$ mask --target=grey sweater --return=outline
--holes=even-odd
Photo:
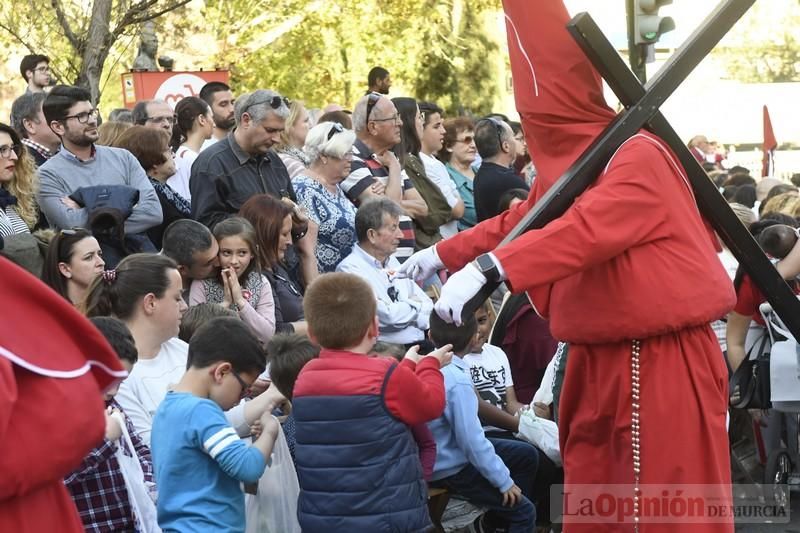
[[[85,208],[75,209],[68,207],[62,203],[62,199],[80,188],[99,185],[125,185],[133,187],[140,191],[139,201],[126,221],[125,230],[127,234],[140,233],[162,222],[162,212],[159,200],[143,169],[137,160],[131,153],[124,149],[95,145],[96,152],[94,158],[82,162],[62,146],[59,152],[43,164],[39,169],[40,187],[39,204],[50,225],[58,229],[67,229],[86,226],[89,214]]]

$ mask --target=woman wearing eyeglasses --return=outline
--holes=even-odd
[[[305,238],[316,240],[315,253],[320,273],[334,272],[337,266],[351,251],[356,240],[355,231],[355,208],[340,187],[340,183],[349,175],[352,159],[352,147],[356,137],[354,132],[344,129],[339,123],[323,122],[311,129],[306,138],[304,150],[310,162],[310,167],[304,172],[295,177],[292,181],[300,206],[305,209],[309,219],[309,228]]]
[[[280,135],[280,142],[276,147],[276,151],[287,169],[289,176],[293,178],[305,172],[311,162],[303,150],[310,127],[310,117],[302,102],[295,100],[289,105],[289,114],[286,120],[286,128]]]
[[[29,234],[36,224],[38,219],[38,210],[35,198],[38,186],[34,160],[23,147],[17,134],[10,126],[0,123],[0,236],[5,237],[21,234]]]
[[[475,177],[475,171],[472,166],[477,157],[477,150],[474,140],[474,122],[465,116],[446,120],[444,126],[446,131],[442,148],[439,153],[439,159],[445,163],[448,171],[464,203],[464,214],[458,222],[458,229],[462,231],[473,226],[478,222],[475,207],[473,181]]]

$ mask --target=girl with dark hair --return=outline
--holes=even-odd
[[[214,127],[214,123],[211,109],[205,101],[197,97],[191,96],[180,99],[175,108],[176,121],[173,130],[170,145],[175,154],[176,173],[167,180],[167,184],[185,199],[191,201],[189,185],[192,165],[198,156],[204,142],[212,137]]]
[[[403,97],[391,99],[398,111],[403,122],[401,130],[401,142],[393,148],[403,168],[422,198],[428,206],[428,213],[424,216],[417,216],[413,217],[416,239],[415,251],[431,246],[442,239],[438,228],[451,219],[451,208],[438,186],[429,179],[426,173],[424,165],[419,157],[424,126],[424,118],[419,110],[416,99]]]
[[[98,275],[102,273],[105,263],[102,257],[102,252],[98,242],[86,229],[78,228],[73,230],[62,230],[50,241],[42,274],[42,281],[52,288],[62,296],[76,306],[82,303],[90,285]]]
[[[281,333],[294,333],[307,334],[307,329],[303,309],[303,297],[300,287],[290,277],[284,263],[284,255],[292,240],[291,232],[293,207],[266,194],[252,196],[240,209],[239,215],[250,221],[255,230],[259,258],[263,272],[271,285],[274,302],[276,332]]]
[[[169,386],[178,382],[185,371],[188,354],[188,345],[177,338],[182,315],[187,307],[182,297],[182,281],[175,262],[166,256],[154,254],[134,254],[123,259],[115,270],[106,271],[94,280],[89,289],[83,306],[86,316],[112,316],[121,320],[128,327],[135,341],[139,358],[129,376],[121,385],[116,399],[131,420],[142,439],[149,445],[153,417]]]
[[[756,196],[756,188],[752,185],[740,185],[737,189],[733,196],[733,202],[740,204],[752,209],[755,205],[757,197]]]
[[[143,126],[133,126],[122,134],[117,142],[117,146],[128,150],[135,156],[146,173],[158,197],[163,216],[161,223],[149,229],[147,235],[157,249],[161,249],[163,233],[172,222],[184,218],[189,218],[191,213],[190,204],[169,185],[169,178],[176,173],[176,163],[168,144],[169,138],[165,130],[158,128],[150,128]]]
[[[271,287],[266,277],[260,272],[258,252],[259,248],[255,230],[249,221],[240,217],[232,217],[219,222],[214,228],[213,233],[219,245],[219,260],[221,269],[219,277],[193,281],[190,291],[189,302],[192,306],[206,302],[219,304],[236,312],[242,320],[250,326],[261,341],[266,344],[275,333],[275,307]]]
[[[38,182],[35,163],[32,157],[21,143],[19,136],[14,129],[7,125],[0,123],[0,238],[18,234],[30,233],[38,221],[38,208],[36,202],[36,195],[38,191]]]

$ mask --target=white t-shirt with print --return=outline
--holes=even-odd
[[[482,399],[503,410],[507,405],[506,389],[513,386],[513,381],[507,356],[501,348],[485,343],[480,353],[467,354],[462,358],[470,366],[470,378]],[[484,431],[505,431],[500,428],[489,426],[484,426]]]

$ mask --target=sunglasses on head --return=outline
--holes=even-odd
[[[498,142],[502,147],[503,142],[502,137],[505,131],[500,121],[492,117],[489,117],[484,120],[491,122],[495,127],[497,134],[498,138]]]
[[[87,229],[79,227],[74,227],[70,229],[61,229],[59,233],[63,235],[73,236],[81,232],[91,233]]]
[[[327,135],[327,141],[330,141],[334,136],[335,135],[339,133],[342,133],[344,130],[343,126],[339,123],[333,123],[333,124]]]
[[[368,99],[366,111],[366,121],[369,121],[370,114],[377,103],[380,99],[382,95],[376,92],[372,92],[368,94]]]
[[[281,108],[282,104],[288,107],[292,104],[289,99],[282,96],[276,95],[269,99],[263,100],[258,100],[250,103],[242,110],[242,114],[243,113],[253,106],[265,104],[269,104],[271,108],[276,110]]]

